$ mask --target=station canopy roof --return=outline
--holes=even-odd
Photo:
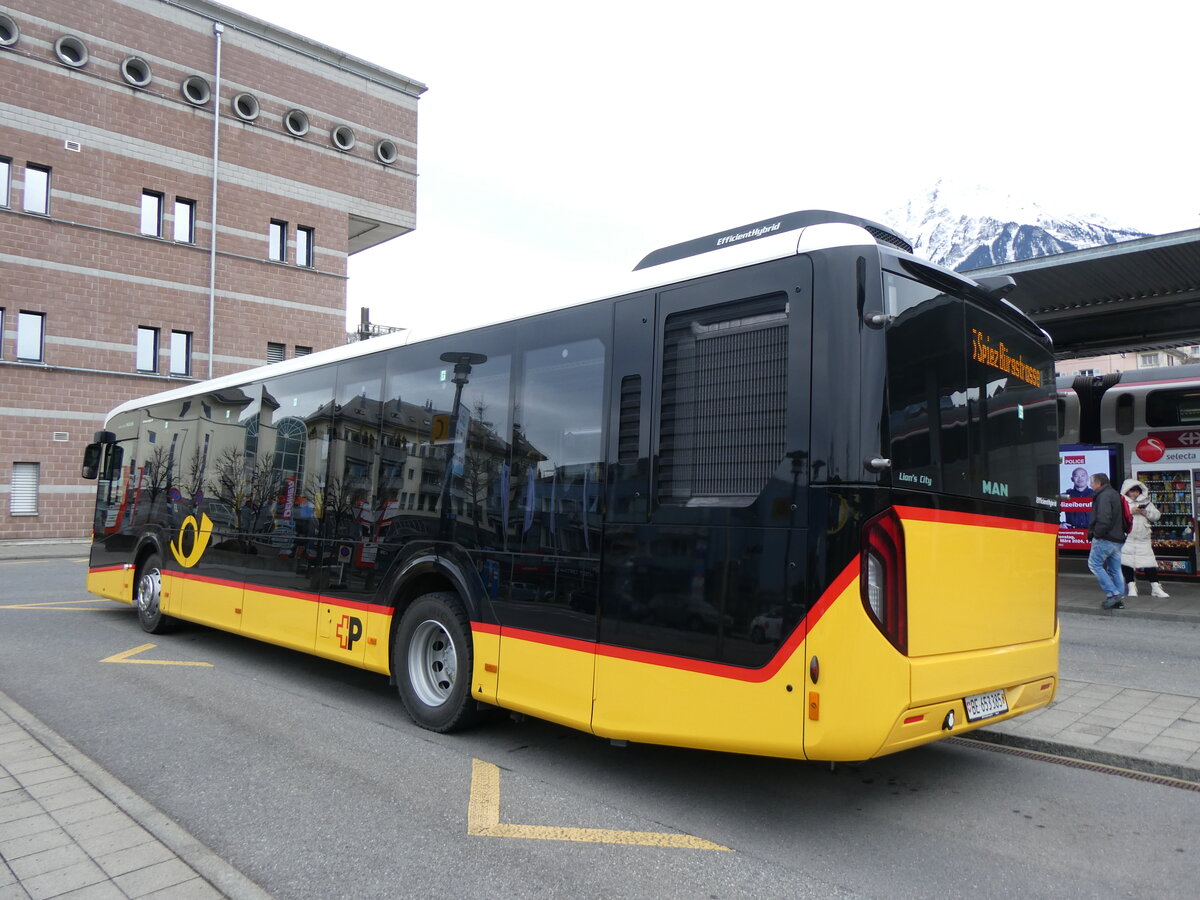
[[[1005,298],[1029,315],[1052,336],[1059,359],[1119,352],[1150,350],[1200,343],[1200,228],[967,271],[962,273],[974,279],[1009,274],[1017,285]]]

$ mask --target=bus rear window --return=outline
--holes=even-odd
[[[885,288],[891,310],[897,311],[887,333],[890,452],[894,487],[1036,504],[1038,497],[1051,498],[1056,494],[1054,474],[1043,462],[1057,460],[1057,406],[1055,398],[1052,354],[1040,344],[1003,319],[980,308],[973,300],[947,293],[937,287],[885,272]]]

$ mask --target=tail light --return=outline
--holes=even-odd
[[[863,604],[867,613],[886,638],[903,654],[907,654],[907,602],[904,539],[902,523],[892,508],[865,523],[862,533],[860,584]]]

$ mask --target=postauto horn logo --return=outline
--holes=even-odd
[[[206,514],[202,513],[198,524],[195,517],[189,515],[181,524],[178,534],[177,540],[171,540],[170,549],[176,561],[184,568],[190,568],[196,565],[207,548],[212,533],[213,523]],[[182,552],[182,548],[188,544],[187,533],[191,531],[191,551],[185,556]]]

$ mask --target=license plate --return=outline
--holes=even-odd
[[[1009,711],[1005,692],[1001,690],[986,693],[965,698],[964,703],[968,721],[973,722],[1004,714]]]

